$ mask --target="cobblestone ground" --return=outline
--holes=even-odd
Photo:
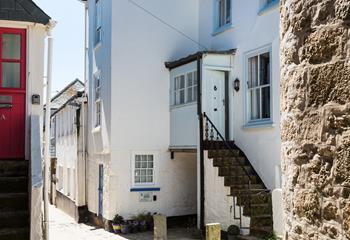
[[[76,223],[73,219],[58,209],[53,206],[50,206],[50,240],[153,240],[153,236],[151,232],[146,233],[132,234],[125,236],[120,236],[106,231],[102,229],[98,229],[92,226],[84,224],[80,224]],[[168,239],[175,240],[189,240],[196,239],[196,230],[192,229],[170,229],[168,232]]]

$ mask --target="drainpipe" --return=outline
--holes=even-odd
[[[87,97],[87,75],[87,64],[88,44],[87,32],[88,16],[88,4],[86,1],[84,4],[84,76],[84,95],[83,93],[84,99]],[[84,166],[84,205],[86,205],[87,201],[87,190],[86,186],[87,186],[86,182],[87,176],[87,163],[86,150],[85,143],[86,145],[85,138],[85,128],[87,127],[85,124],[85,99],[81,106],[82,112],[81,110],[82,118],[82,143],[83,147],[82,150]]]
[[[50,174],[50,127],[51,105],[51,95],[52,73],[52,61],[53,43],[53,39],[51,36],[51,31],[48,31],[48,49],[47,68],[47,72],[46,95],[46,101],[45,124],[45,136],[44,144],[45,142],[44,151],[44,190],[43,188],[44,196],[44,239],[49,240],[49,199],[48,192],[49,194]]]

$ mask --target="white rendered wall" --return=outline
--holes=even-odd
[[[230,107],[230,132],[231,138],[235,140],[236,144],[244,151],[254,167],[268,188],[273,189],[280,184],[274,180],[280,178],[275,173],[276,166],[280,167],[280,132],[279,123],[280,119],[279,112],[279,86],[280,82],[279,69],[279,15],[278,6],[271,10],[260,15],[258,14],[263,5],[264,0],[251,0],[253,1],[240,0],[232,1],[232,27],[226,31],[213,36],[213,23],[214,5],[212,0],[202,0],[200,3],[200,10],[199,19],[200,25],[199,34],[200,42],[208,48],[214,50],[225,50],[235,48],[237,49],[233,64],[234,68],[231,74],[229,87]],[[245,57],[247,53],[266,46],[270,46],[272,50],[272,116],[274,124],[267,127],[245,128],[246,123],[246,91],[247,81],[245,71]],[[239,92],[234,91],[233,86],[233,82],[237,77],[241,83],[241,88]]]
[[[181,158],[176,154],[175,159],[171,159],[168,150],[170,143],[170,111],[169,92],[170,88],[169,71],[164,67],[164,62],[174,60],[197,51],[198,45],[157,20],[127,0],[118,1],[104,0],[102,4],[103,17],[102,21],[103,37],[102,44],[95,50],[91,48],[89,56],[90,78],[96,69],[101,69],[102,75],[102,123],[100,129],[94,129],[92,123],[93,115],[92,103],[93,85],[90,79],[89,125],[92,132],[89,139],[88,198],[89,210],[96,213],[98,209],[98,164],[104,164],[105,171],[104,186],[104,218],[112,219],[116,212],[126,215],[135,214],[141,211],[156,211],[172,216],[192,214],[196,214],[196,157],[190,155]],[[175,2],[170,0],[152,0],[150,1],[135,1],[145,8],[194,39],[198,41],[198,1],[179,0]],[[132,183],[131,156],[133,151],[153,151],[159,153],[158,182],[156,187],[160,187],[160,192],[155,192],[158,198],[157,202],[147,203],[140,203],[138,193],[130,193]],[[89,0],[89,8],[90,22],[93,22],[93,1]],[[90,28],[90,40],[94,29]]]

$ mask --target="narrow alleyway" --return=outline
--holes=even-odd
[[[127,235],[127,237],[123,237],[106,231],[102,229],[98,229],[92,226],[84,224],[80,224],[76,223],[73,219],[60,210],[54,207],[55,206],[50,206],[50,240],[115,240],[152,240],[153,237],[151,232]],[[195,230],[181,229],[170,229],[168,233],[169,234],[168,239],[184,240],[199,239],[195,237]]]

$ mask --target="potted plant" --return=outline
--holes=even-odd
[[[147,226],[147,220],[146,222],[147,215],[143,213],[142,213],[138,215],[137,218],[137,219],[139,223],[139,230],[142,232],[147,231],[148,227]]]
[[[113,230],[116,234],[121,233],[121,227],[124,222],[124,218],[121,216],[117,214],[116,214],[112,222],[112,224]]]
[[[240,229],[239,227],[235,225],[232,225],[228,227],[227,232],[228,236],[228,240],[234,240],[238,239],[237,237],[240,233]]]
[[[129,221],[124,221],[121,225],[121,233],[124,234],[129,234],[131,232],[131,228],[130,223]]]
[[[153,230],[154,225],[153,216],[150,212],[146,214],[145,217],[146,225],[148,230]]]

